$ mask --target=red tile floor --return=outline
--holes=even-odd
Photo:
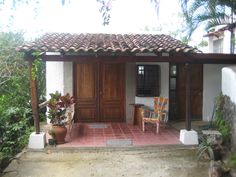
[[[90,147],[123,146],[133,146],[156,145],[161,145],[180,144],[179,137],[179,131],[169,126],[160,128],[160,133],[158,134],[155,133],[155,127],[151,125],[146,126],[146,130],[144,133],[139,127],[130,124],[122,123],[77,123],[79,124],[74,124],[71,133],[67,133],[66,140],[65,144],[58,145],[58,147]]]

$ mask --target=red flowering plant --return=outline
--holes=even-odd
[[[66,117],[66,109],[72,105],[73,103],[74,105],[74,99],[72,95],[71,97],[69,93],[68,93],[63,96],[57,90],[55,93],[51,93],[50,95],[51,97],[49,101],[48,100],[48,105],[47,105],[49,109],[48,112],[48,118],[50,119],[50,123],[54,124],[52,125],[56,125],[63,126],[66,122],[65,123]]]

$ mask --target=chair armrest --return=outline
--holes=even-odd
[[[43,102],[38,105],[39,106],[39,110],[40,109],[47,106],[49,102],[50,101],[45,101]]]
[[[142,106],[144,107],[141,107],[142,113],[142,117],[149,118],[150,118],[154,117],[154,113],[155,115],[154,110],[151,109],[146,106]]]

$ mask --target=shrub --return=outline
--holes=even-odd
[[[29,123],[29,120],[31,116],[31,109],[28,107],[12,107],[6,104],[5,105],[1,104],[1,101],[4,102],[4,99],[0,99],[0,110],[2,110],[0,114],[0,153],[1,151],[0,158],[0,170],[4,169],[4,168],[8,163],[10,159],[14,157],[15,154],[20,152],[25,146],[27,144],[29,135],[32,130]],[[6,96],[3,97],[7,98]]]
[[[231,129],[229,124],[224,118],[222,112],[224,104],[224,98],[222,94],[220,94],[216,99],[216,107],[215,118],[214,125],[217,129],[222,135],[223,140],[224,144],[228,145],[230,141],[230,135]]]
[[[12,33],[0,33],[0,100],[0,173],[13,157],[24,148],[28,141],[29,134],[32,130],[30,123],[30,120],[32,123],[32,116],[30,100],[29,79],[29,71],[27,62],[24,59],[23,54],[15,50],[16,47],[22,44],[23,40],[23,36],[19,33],[16,34]],[[40,68],[42,69],[41,76],[39,79],[38,97],[42,100],[44,99],[45,91],[45,79],[44,75],[45,71],[45,68]]]

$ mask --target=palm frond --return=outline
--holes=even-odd
[[[180,0],[182,10],[188,29],[186,30],[189,38],[192,34],[201,24],[204,24],[207,30],[208,28],[213,26],[232,23],[232,14],[227,14],[226,7],[231,8],[235,13],[236,11],[236,1],[234,0],[184,0]]]

